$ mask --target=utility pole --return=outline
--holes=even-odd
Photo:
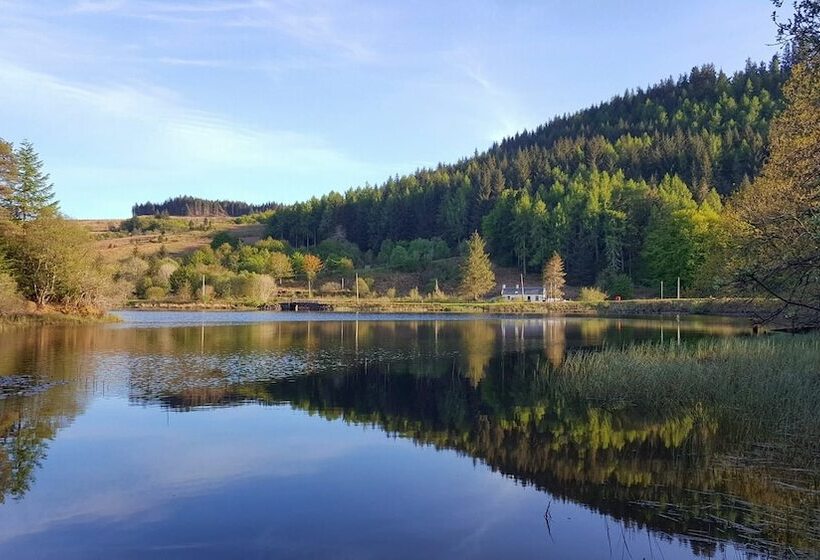
[[[359,300],[359,285],[358,278],[359,280],[358,274],[357,272],[355,276],[356,300],[358,306]]]
[[[677,277],[677,299],[680,299],[681,297],[681,286],[680,277]]]
[[[663,290],[663,281],[660,281],[660,299],[663,299],[664,295]]]
[[[520,274],[520,284],[521,288],[520,293],[520,298],[522,302],[524,299],[524,289],[523,274]]]
[[[203,273],[202,277],[202,281],[201,296],[203,302],[205,302],[205,276]]]

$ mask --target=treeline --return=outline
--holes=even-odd
[[[775,57],[767,64],[748,63],[745,69],[730,76],[707,64],[675,79],[668,79],[645,90],[629,91],[597,106],[553,120],[531,132],[523,132],[465,160],[389,179],[380,186],[359,188],[275,209],[269,222],[269,235],[289,241],[295,247],[310,246],[333,236],[343,236],[365,251],[379,252],[383,242],[440,237],[453,248],[478,229],[487,240],[493,262],[538,271],[555,250],[565,257],[569,282],[591,284],[604,275],[625,275],[641,283],[680,276],[693,282],[707,248],[711,212],[720,210],[721,200],[758,176],[767,155],[770,120],[783,109],[782,87],[789,70]],[[687,246],[685,258],[675,260],[670,253],[678,239]]]
[[[259,205],[255,205],[239,201],[203,199],[189,196],[180,196],[167,199],[161,203],[148,202],[141,204],[132,205],[132,216],[152,216],[156,215],[167,216],[208,217],[216,217],[223,216],[236,217],[265,212],[281,207],[281,205],[271,202]]]

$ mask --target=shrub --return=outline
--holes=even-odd
[[[599,289],[594,287],[583,287],[580,291],[579,296],[579,300],[583,302],[601,302],[607,299],[607,294]]]
[[[196,294],[196,299],[203,301],[209,301],[213,299],[215,292],[214,286],[206,284],[205,286],[201,286],[197,289]]]
[[[391,299],[395,299],[397,294],[396,288],[392,287],[386,290],[385,295],[386,297]]]
[[[239,245],[239,240],[227,232],[225,231],[220,231],[214,235],[210,244],[211,248],[215,250],[225,243],[229,244],[232,248],[236,249]]]
[[[254,274],[252,273],[243,275],[243,295],[255,303],[264,304],[268,302],[273,296],[277,288],[277,283],[270,275]]]
[[[151,286],[145,289],[144,294],[145,299],[152,301],[157,301],[163,299],[166,295],[166,291],[163,287],[159,286]]]
[[[631,299],[634,294],[634,286],[632,280],[627,274],[608,271],[604,271],[598,276],[597,286],[611,296],[619,296],[624,299]]]
[[[0,270],[0,312],[13,312],[22,309],[24,304],[24,300],[18,291],[17,284],[11,275]]]
[[[372,281],[371,279],[370,284],[366,278],[359,277],[356,283],[356,287],[360,296],[365,296],[370,294],[371,290],[371,285]]]
[[[416,301],[422,301],[422,298],[419,291],[417,287],[414,287],[409,291],[407,296],[409,300]]]
[[[341,290],[340,285],[334,282],[324,282],[319,288],[319,292],[323,294],[336,294]]]

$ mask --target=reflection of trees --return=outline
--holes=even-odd
[[[804,512],[818,511],[818,494],[797,493],[773,482],[770,465],[736,465],[717,458],[734,449],[725,425],[700,408],[658,417],[639,416],[628,409],[614,410],[575,401],[557,393],[549,372],[563,362],[567,349],[599,343],[618,344],[631,340],[658,338],[658,322],[623,320],[597,322],[590,327],[574,319],[529,320],[490,321],[302,322],[172,328],[46,328],[6,332],[0,350],[1,374],[48,374],[48,380],[66,381],[39,394],[0,400],[0,490],[3,496],[21,496],[27,489],[52,437],[84,409],[92,375],[99,375],[108,389],[139,402],[160,404],[182,410],[203,406],[225,406],[246,402],[283,403],[330,418],[372,425],[423,444],[455,450],[482,461],[495,470],[560,497],[587,504],[624,521],[672,533],[702,533],[705,538],[764,538],[799,548],[818,548],[817,522]],[[778,515],[785,522],[767,526],[755,536],[742,531]],[[681,323],[683,336],[696,335],[686,323]],[[728,335],[730,328],[706,325]],[[670,333],[678,323],[669,321]]]
[[[91,331],[84,329],[34,329],[11,329],[2,333],[3,343],[0,347],[0,362],[5,368],[0,374],[24,376],[27,385],[34,385],[30,394],[9,396],[0,400],[0,504],[8,497],[19,498],[29,489],[36,469],[45,457],[49,440],[53,439],[59,430],[67,425],[86,408],[85,392],[80,390],[83,372],[89,372],[82,350],[89,344]],[[38,383],[48,383],[48,388],[41,391],[36,388]]]
[[[636,417],[631,410],[608,411],[584,402],[570,402],[552,390],[547,376],[529,374],[532,357],[509,355],[492,359],[485,378],[475,387],[470,380],[448,376],[422,378],[378,369],[358,370],[341,375],[308,376],[280,383],[264,383],[241,388],[242,398],[270,402],[290,402],[296,407],[331,418],[375,426],[426,445],[457,450],[522,483],[531,484],[554,495],[584,503],[618,519],[670,533],[702,535],[701,552],[711,552],[710,539],[738,539],[750,545],[772,548],[816,549],[820,543],[818,520],[811,517],[820,504],[816,494],[786,491],[773,477],[768,465],[739,469],[719,458],[735,448],[724,440],[716,420],[699,408],[666,417]]]

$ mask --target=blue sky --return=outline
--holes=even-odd
[[[30,138],[46,163],[65,214],[80,218],[129,216],[132,203],[186,194],[210,198],[289,202],[355,186],[467,156],[516,131],[537,126],[554,115],[573,111],[709,61],[729,72],[742,68],[747,57],[766,61],[776,52],[770,2],[763,0],[701,1],[501,1],[428,2],[155,0],[0,1],[0,137],[15,142]]]

